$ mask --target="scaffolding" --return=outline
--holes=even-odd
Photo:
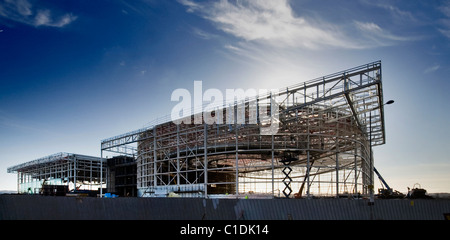
[[[250,99],[245,102],[245,123],[222,124],[227,116],[223,111],[234,112],[235,120],[239,114],[238,105],[227,105],[209,112],[217,121],[211,124],[206,122],[201,113],[191,115],[191,124],[177,124],[168,117],[157,119],[145,128],[103,140],[101,144],[101,155],[104,151],[135,157],[137,164],[137,187],[139,196],[150,197],[169,196],[171,192],[184,197],[261,197],[265,198],[286,197],[336,196],[356,194],[368,195],[374,180],[372,147],[385,144],[385,136],[381,68],[381,62],[377,61],[281,89],[276,92]],[[268,106],[269,112],[254,112],[250,106],[255,103],[258,107]],[[270,134],[261,134],[270,124],[276,124],[278,130]],[[247,120],[255,113],[257,117],[256,123],[252,123]],[[268,118],[261,118],[262,114],[272,116]],[[193,120],[201,118],[201,123]]]
[[[103,170],[103,176],[106,176],[106,168],[102,166],[105,162],[102,158],[70,153],[58,153],[41,158],[14,166],[8,168],[7,173],[17,173],[17,183],[18,193],[37,194],[42,194],[45,187],[48,186],[65,186],[68,191],[81,190],[97,190],[106,183],[102,178],[101,170]]]

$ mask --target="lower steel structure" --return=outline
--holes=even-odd
[[[67,191],[86,190],[97,190],[105,184],[106,166],[105,161],[100,158],[91,156],[69,153],[57,153],[52,155],[44,157],[28,162],[13,166],[7,169],[8,173],[17,173],[18,193],[52,195],[56,195],[60,194],[65,195]],[[59,186],[62,188],[60,192]]]
[[[227,105],[208,113],[215,118],[215,123],[208,122],[199,114],[189,116],[193,120],[200,117],[201,121],[193,121],[189,124],[160,119],[147,127],[101,141],[101,154],[108,152],[136,157],[137,166],[137,184],[138,196],[151,197],[177,196],[192,197],[237,197],[254,198],[332,196],[357,194],[368,195],[374,182],[372,148],[385,142],[381,62],[377,61],[292,86],[283,88],[276,92],[246,100],[241,110],[237,104],[233,106]],[[231,123],[225,119],[230,112],[236,118],[240,113],[247,121]],[[253,123],[247,120],[256,115],[257,120]],[[270,125],[277,127],[266,131]],[[257,111],[268,108],[267,112]]]

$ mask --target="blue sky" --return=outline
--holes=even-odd
[[[417,182],[430,192],[450,192],[450,158],[447,152],[450,147],[449,107],[450,43],[450,1],[367,1],[258,0],[198,1],[191,0],[81,1],[66,1],[0,0],[0,170],[0,190],[16,190],[16,174],[6,174],[7,167],[59,152],[69,152],[100,156],[100,140],[140,128],[157,117],[167,115],[176,103],[170,101],[171,93],[178,88],[193,89],[194,80],[203,80],[203,88],[264,88],[268,89],[287,86],[377,60],[382,60],[384,99],[395,99],[395,104],[385,107],[387,144],[375,148],[375,165],[391,186],[403,193]]]

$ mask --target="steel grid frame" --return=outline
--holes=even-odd
[[[51,155],[10,167],[7,170],[8,173],[18,173],[17,184],[18,193],[24,193],[39,194],[43,184],[58,185],[64,185],[68,186],[70,190],[78,189],[95,190],[102,185],[101,182],[106,185],[106,181],[101,179],[102,164],[106,162],[100,158],[96,157],[70,153],[66,153],[62,152]],[[103,176],[106,172],[106,168],[103,168]]]
[[[374,181],[372,152],[370,148],[385,143],[385,137],[381,65],[381,60],[281,89],[276,93],[279,110],[279,131],[272,135],[261,135],[260,130],[264,123],[250,124],[205,124],[175,124],[166,117],[157,120],[147,127],[101,141],[101,155],[104,151],[134,156],[137,160],[138,190],[140,196],[167,196],[170,191],[188,197],[238,197],[246,195],[270,197],[279,196],[286,189],[287,183],[282,181],[287,176],[282,172],[286,167],[285,160],[290,158],[288,166],[292,171],[289,175],[289,187],[296,196],[356,194],[369,195],[369,187]],[[261,104],[270,102],[270,94],[253,99]],[[248,99],[245,115],[249,116]],[[237,107],[233,105],[234,110],[236,114]],[[193,114],[192,118],[200,117]],[[293,197],[289,194],[285,197]]]

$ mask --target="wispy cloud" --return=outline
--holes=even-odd
[[[440,19],[440,26],[438,29],[439,32],[446,37],[450,39],[450,1],[447,1],[438,7],[438,10],[443,14],[443,18]]]
[[[450,17],[450,1],[446,1],[448,2],[445,2],[440,6],[438,8],[445,16]]]
[[[218,29],[248,42],[259,42],[277,47],[313,49],[332,48],[357,49],[367,48],[390,45],[397,41],[404,41],[409,39],[397,36],[383,29],[374,23],[367,23],[356,21],[353,27],[345,28],[336,24],[325,21],[321,19],[297,15],[293,10],[288,0],[272,1],[274,0],[250,0],[234,1],[222,0],[218,2],[194,2],[190,0],[179,0],[179,2],[187,7],[187,12],[196,13],[215,24]]]
[[[392,45],[396,42],[403,41],[408,41],[413,39],[409,37],[406,37],[398,36],[382,28],[378,25],[372,22],[366,22],[354,21],[354,23],[360,34],[362,34],[365,39],[370,40],[370,44],[374,44],[375,47],[382,46],[387,46]]]
[[[383,9],[389,12],[390,16],[396,21],[394,22],[399,22],[399,21],[403,23],[406,21],[407,22],[420,22],[420,20],[411,12],[404,9],[402,9],[392,4],[394,2],[392,1],[386,1],[388,2],[378,1],[364,0],[360,0],[360,2],[366,5]]]
[[[51,9],[45,8],[41,8],[38,6],[34,6],[27,0],[4,0],[0,5],[0,16],[7,19],[36,27],[44,26],[51,27],[63,27],[71,23],[77,19],[77,17],[70,13],[60,14],[55,14]]]
[[[192,27],[192,31],[194,34],[200,38],[207,40],[214,39],[212,38],[217,38],[217,35],[210,33],[207,32],[195,27]]]
[[[302,17],[295,16],[288,2],[289,1],[272,1],[268,0],[238,1],[232,3],[226,0],[210,3],[197,3],[187,0],[178,1],[188,7],[188,12],[195,12],[214,23],[220,30],[246,41],[255,41],[262,42],[280,47],[300,47],[314,49],[324,46],[332,46],[350,48],[354,46],[347,45],[344,37],[335,26],[324,24],[316,24]]]
[[[404,41],[409,41],[414,39],[399,36],[379,23],[354,19],[346,19],[341,22],[333,22],[324,18],[312,9],[305,8],[301,11],[288,0],[241,0],[237,1],[231,0],[209,1],[178,0],[179,3],[185,6],[188,13],[195,14],[205,19],[225,34],[218,35],[215,39],[219,40],[223,49],[217,50],[233,61],[247,65],[257,72],[259,81],[271,87],[273,83],[269,80],[274,78],[282,79],[288,82],[298,78],[300,74],[304,75],[308,73],[313,74],[305,63],[314,61],[318,55],[330,50],[361,50],[394,45]],[[202,33],[194,28],[193,33],[201,37]]]
[[[446,30],[446,29],[439,28],[441,29],[438,29],[439,32],[446,37],[450,39],[450,29]]]
[[[440,66],[439,64],[435,64],[435,65],[429,67],[424,70],[424,72],[425,74],[434,72],[438,70],[439,68],[440,70]]]
[[[153,0],[145,0],[135,1],[121,0],[117,0],[114,2],[118,2],[123,5],[124,9],[121,10],[122,13],[126,15],[132,14],[136,14],[139,16],[147,16],[152,13],[152,9],[155,4],[159,1]]]
[[[189,0],[179,0],[177,1],[184,5],[188,7],[188,12],[193,12],[201,9],[202,8],[201,5],[198,4]]]

